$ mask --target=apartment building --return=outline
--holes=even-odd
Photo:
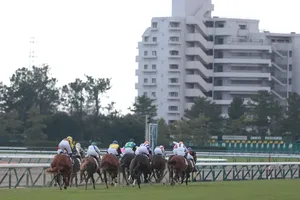
[[[222,112],[226,115],[230,103],[234,97],[241,97],[247,100],[253,94],[260,90],[271,91],[280,101],[284,105],[289,92],[293,91],[300,93],[300,80],[292,77],[300,76],[300,58],[294,55],[300,55],[300,36],[294,33],[286,34],[271,33],[267,31],[261,32],[259,28],[259,20],[240,19],[212,17],[211,13],[214,8],[211,0],[172,0],[172,16],[153,18],[151,22],[151,27],[147,28],[142,37],[142,41],[138,43],[139,54],[136,58],[138,65],[136,72],[139,81],[135,86],[140,96],[144,94],[154,99],[158,109],[158,118],[162,117],[169,123],[181,119],[184,115],[184,110],[192,106],[194,98],[201,96],[206,97],[222,107]]]

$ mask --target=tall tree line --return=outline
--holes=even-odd
[[[99,78],[87,75],[82,79],[77,79],[61,87],[57,87],[57,79],[51,76],[49,65],[44,65],[40,67],[22,68],[15,71],[7,85],[0,82],[0,145],[55,146],[59,140],[68,135],[73,136],[75,140],[82,142],[92,140],[96,141],[103,147],[108,145],[111,141],[116,139],[124,143],[130,138],[135,138],[137,142],[142,142],[144,138],[144,131],[145,115],[155,117],[157,109],[153,100],[144,95],[139,97],[129,109],[133,114],[122,115],[115,107],[115,101],[107,105],[102,105],[101,101],[105,93],[111,89],[111,78]],[[203,146],[209,137],[213,135],[252,135],[262,136],[269,135],[284,136],[296,141],[299,137],[300,125],[299,121],[300,111],[300,98],[298,94],[291,93],[288,100],[288,107],[281,106],[271,93],[264,91],[260,91],[246,104],[242,98],[234,98],[228,109],[228,117],[221,116],[221,108],[207,99],[202,97],[195,98],[193,106],[185,111],[184,119],[171,124],[166,124],[164,119],[153,120],[159,122],[158,139],[159,144],[170,145],[173,140],[183,140],[193,146]]]

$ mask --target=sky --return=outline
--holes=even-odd
[[[65,0],[0,0],[0,81],[7,84],[10,77],[16,69],[29,66],[29,37],[35,36],[38,42],[37,54],[39,58],[38,62],[50,64],[52,75],[58,79],[58,86],[62,86],[78,78],[83,78],[85,73],[100,78],[112,78],[112,88],[107,94],[102,101],[103,106],[112,101],[116,102],[116,108],[126,114],[129,106],[131,106],[137,93],[135,89],[137,64],[134,59],[138,53],[137,44],[142,38],[143,32],[150,26],[152,17],[164,17],[171,16],[171,0]],[[283,1],[265,0],[212,0],[215,8],[212,16],[256,19],[260,19],[260,29],[283,33],[295,32],[300,33],[300,26],[296,19],[300,19],[299,0],[287,0]]]

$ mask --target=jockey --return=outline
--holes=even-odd
[[[186,149],[183,143],[184,142],[178,142],[180,143],[176,143],[177,148],[176,149],[176,155],[184,156],[185,158],[186,154]]]
[[[96,142],[92,142],[90,146],[88,148],[87,152],[87,156],[89,156],[93,157],[97,160],[98,164],[99,167],[100,165],[100,159],[99,161],[100,155],[100,151],[98,147],[97,146]]]
[[[134,143],[134,139],[131,138],[129,141],[129,142],[126,143],[124,147],[124,155],[127,154],[134,154],[134,153],[136,150],[136,144]]]
[[[108,147],[107,153],[112,154],[116,156],[122,155],[121,154],[121,150],[119,145],[117,141],[115,139],[112,143],[112,144],[109,145],[109,149]]]
[[[74,148],[73,143],[73,138],[71,136],[67,136],[69,137],[63,139],[59,144],[59,146],[58,144],[60,151],[61,149],[60,153],[64,152],[65,149],[67,152],[67,153],[72,161],[73,163],[72,154],[72,149]],[[58,152],[59,154],[59,149]]]
[[[162,145],[158,146],[154,149],[154,155],[158,155],[165,156],[166,152],[165,154],[164,146]]]
[[[173,149],[173,154],[176,155],[177,155],[177,151],[179,146],[183,146],[181,147],[185,148],[185,152],[186,150],[186,148],[182,141],[178,142],[173,141],[174,146]]]
[[[196,163],[195,165],[196,161],[195,162],[194,157],[190,154],[193,154],[194,153],[191,147],[188,147],[187,149],[188,151],[186,157],[189,161],[190,159],[192,164],[193,170],[193,172],[197,172],[196,168],[195,167]]]
[[[80,143],[76,143],[75,147],[76,151],[76,152],[80,157],[81,158],[85,157],[84,156],[84,150],[82,148]]]
[[[150,147],[149,142],[145,141],[147,142],[141,144],[138,149],[135,153],[137,155],[141,154],[145,154],[146,155],[150,158],[150,154],[148,149],[150,149]]]

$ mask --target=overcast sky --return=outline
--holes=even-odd
[[[128,113],[127,109],[133,102],[136,95],[135,86],[136,81],[135,72],[137,65],[134,58],[137,54],[137,44],[146,28],[150,25],[152,17],[163,17],[171,15],[171,0],[62,0],[0,0],[0,80],[8,84],[8,79],[17,68],[28,66],[29,60],[29,37],[35,36],[40,44],[37,53],[41,62],[48,63],[52,69],[52,75],[59,80],[59,86],[72,81],[77,77],[82,78],[85,73],[97,77],[105,77],[112,78],[112,88],[108,94],[109,98],[102,101],[106,104],[111,101],[115,101],[117,109],[121,109],[123,113]],[[300,27],[297,19],[300,19],[299,0],[276,1],[272,0],[212,0],[215,7],[214,16],[259,19],[260,21],[260,29],[265,29],[274,32],[300,32]]]

